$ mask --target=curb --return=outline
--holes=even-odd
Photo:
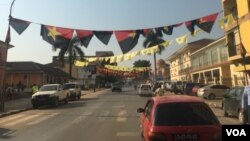
[[[1,115],[0,113],[0,118],[1,118],[15,114],[19,113],[33,109],[34,108],[24,108],[24,109],[9,111],[11,112],[3,112]],[[82,95],[87,95],[95,92],[89,92],[89,93],[84,94]],[[100,89],[102,90],[97,90],[96,92],[101,91],[106,89]]]
[[[0,118],[1,118],[15,114],[23,112],[29,110],[33,109],[31,108],[24,108],[26,109],[17,110],[13,111],[0,114]]]

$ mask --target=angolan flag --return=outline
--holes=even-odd
[[[41,31],[40,35],[42,36],[43,40],[47,41],[49,43],[58,48],[65,48],[65,47],[67,48],[70,41],[73,35],[73,29],[69,29],[65,28],[51,26],[45,25],[41,25]]]
[[[92,39],[93,35],[93,31],[85,30],[76,30],[77,37],[79,38],[82,44],[83,45],[87,48],[89,44],[91,39]]]
[[[123,53],[124,54],[128,52],[134,48],[138,42],[139,37],[139,33],[135,30],[131,30],[127,31],[114,31],[114,33],[118,42]]]
[[[201,29],[206,32],[209,33],[211,32],[213,26],[216,19],[218,15],[218,13],[215,13],[210,15],[194,20],[185,22],[187,29],[192,33],[190,34],[194,34],[195,26],[196,25]]]

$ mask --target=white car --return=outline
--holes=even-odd
[[[36,108],[40,106],[40,105],[44,105],[49,104],[55,106],[53,107],[57,107],[59,102],[63,100],[66,105],[68,102],[68,98],[69,94],[67,93],[70,91],[66,90],[63,90],[63,88],[61,84],[46,84],[48,85],[44,85],[34,94],[32,96],[31,102],[33,106],[33,108]]]
[[[221,98],[227,93],[230,88],[224,85],[214,84],[210,84],[212,85],[208,85],[198,89],[197,94],[197,96],[202,97],[206,99],[214,99],[219,97]]]
[[[153,95],[152,88],[150,84],[141,84],[139,87],[139,94],[140,96],[145,95],[151,95],[152,96]]]
[[[69,98],[73,99],[73,100],[82,98],[81,97],[81,85],[76,83],[70,82],[72,83],[65,83],[63,84],[63,88],[64,90],[68,90],[69,92]]]

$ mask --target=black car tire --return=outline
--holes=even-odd
[[[64,98],[64,103],[67,104],[68,104],[68,96],[66,96],[65,100]]]
[[[58,107],[59,102],[57,97],[54,101],[53,105],[54,107]]]
[[[208,95],[208,99],[213,100],[211,99],[215,99],[215,95],[212,93]]]
[[[32,105],[33,109],[37,109],[38,107],[38,105],[36,104],[34,104]]]
[[[246,120],[246,119],[245,115],[243,111],[239,110],[238,115],[238,119],[241,124],[245,124]]]
[[[228,117],[228,113],[227,113],[224,103],[222,109],[223,107],[223,113],[224,117]]]

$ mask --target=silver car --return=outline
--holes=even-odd
[[[221,98],[227,93],[230,88],[228,86],[216,84],[211,84],[213,85],[209,85],[198,89],[197,95],[200,97],[202,97],[206,99],[214,99],[219,97]]]

